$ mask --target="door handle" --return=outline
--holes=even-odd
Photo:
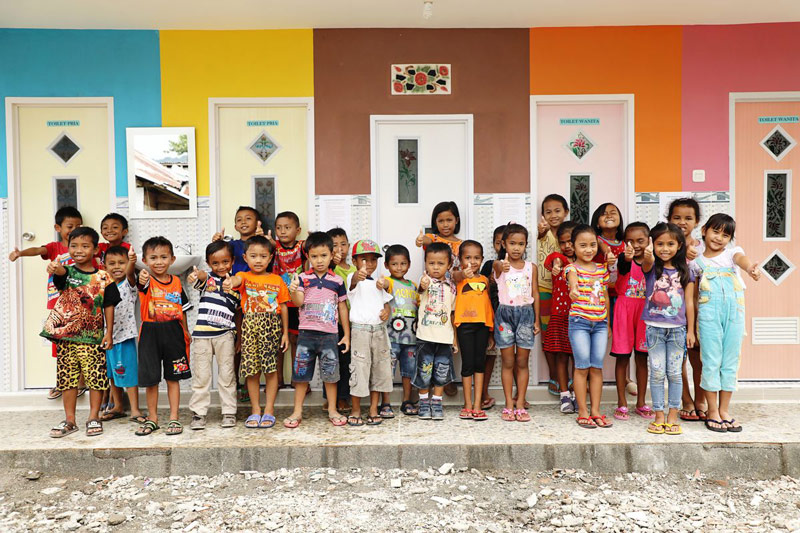
[[[35,233],[31,232],[24,232],[22,235],[22,239],[28,241],[33,241],[36,237]]]

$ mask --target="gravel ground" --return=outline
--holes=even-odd
[[[40,472],[4,472],[0,474],[0,531],[198,531],[305,531],[502,532],[509,531],[574,532],[614,531],[621,532],[800,531],[800,480],[786,477],[774,480],[711,479],[698,472],[691,476],[625,474],[621,475],[597,475],[573,470],[533,473],[524,471],[482,472],[445,465],[423,471],[352,469],[344,471],[299,469],[204,476],[174,476],[169,478],[115,477],[88,479],[57,479]]]

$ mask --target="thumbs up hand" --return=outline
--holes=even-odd
[[[293,273],[290,284],[288,288],[290,293],[292,293],[296,292],[299,287],[299,283],[300,283],[299,277],[297,273]]]
[[[233,288],[232,280],[230,274],[226,273],[222,283],[222,287],[224,291],[231,291]]]
[[[212,242],[223,240],[225,236],[225,229],[223,226],[220,231],[216,232],[212,237]]]
[[[270,228],[267,232],[266,237],[273,245],[274,247],[276,244],[276,242],[273,236],[271,229]],[[263,231],[262,229],[262,233],[263,235]]]
[[[688,245],[686,249],[686,254],[687,260],[691,261],[695,259],[698,255],[697,249],[696,247],[692,245]]]
[[[367,277],[366,260],[362,259],[360,268],[359,269],[356,274],[356,277],[357,281],[364,281]]]
[[[632,261],[635,253],[633,246],[631,241],[627,241],[624,254],[625,259],[629,262]]]
[[[388,280],[389,279],[384,276],[380,276],[376,281],[376,288],[381,291],[385,290],[388,285]]]
[[[761,276],[761,272],[759,268],[758,267],[758,262],[754,262],[751,266],[747,271],[747,272],[754,281],[759,281],[759,280]]]
[[[420,230],[419,234],[416,239],[415,243],[417,247],[422,247],[424,243],[424,232],[423,228],[420,228]]]
[[[609,249],[609,250],[606,254],[606,262],[608,267],[612,267],[616,264],[617,260],[617,256],[613,253],[613,251]]]
[[[649,243],[644,252],[644,257],[649,261],[655,260],[654,259],[654,253],[653,255],[654,247],[652,238],[649,238]]]
[[[53,260],[48,263],[46,270],[48,274],[53,275],[55,274],[61,264],[57,261]]]
[[[422,277],[420,281],[419,287],[422,291],[426,291],[429,287],[431,283],[431,279],[428,275],[426,271]]]
[[[540,237],[547,233],[548,228],[549,230],[549,225],[546,220],[544,216],[541,216],[540,220],[538,224],[538,233]]]
[[[341,263],[342,259],[342,254],[338,250],[333,253],[333,261],[334,265],[338,265]]]
[[[255,235],[262,236],[264,236],[264,232],[263,230],[262,223],[259,219],[257,222],[257,227],[255,233]]]
[[[506,259],[504,258],[501,262],[502,272],[506,273],[510,271],[510,262]]]
[[[473,277],[474,277],[474,272],[471,265],[467,265],[466,267],[462,269],[462,272],[465,278],[465,279],[469,279]]]
[[[139,276],[139,283],[141,286],[145,286],[149,283],[150,279],[150,275],[148,269],[144,269],[140,271]]]
[[[192,285],[196,283],[198,279],[198,271],[197,266],[193,266],[192,268],[192,272],[187,276],[187,282]]]
[[[9,260],[13,262],[22,255],[18,247],[14,247],[14,249],[9,255]]]
[[[556,258],[553,262],[551,270],[551,274],[554,276],[558,276],[561,272],[563,267],[562,260],[558,258]]]

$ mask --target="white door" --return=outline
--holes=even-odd
[[[417,283],[422,275],[423,253],[414,244],[421,228],[430,231],[431,213],[436,204],[443,201],[454,201],[459,209],[461,226],[458,236],[463,239],[471,237],[470,217],[473,182],[472,137],[472,115],[442,115],[432,116],[372,116],[372,192],[374,200],[374,235],[380,245],[404,244],[411,253],[411,268],[407,277]]]

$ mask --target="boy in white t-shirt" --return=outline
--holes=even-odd
[[[376,280],[371,276],[377,270],[378,260],[381,256],[377,243],[370,240],[359,240],[354,245],[352,251],[353,263],[357,270],[347,276],[346,283],[350,305],[351,349],[350,378],[350,388],[352,403],[352,412],[348,419],[348,425],[359,426],[365,424],[360,415],[360,398],[370,396],[369,414],[366,421],[367,425],[379,425],[382,421],[379,411],[381,393],[391,392],[393,387],[390,344],[385,324],[390,314],[389,302],[393,297],[385,291],[386,281],[382,276]]]

